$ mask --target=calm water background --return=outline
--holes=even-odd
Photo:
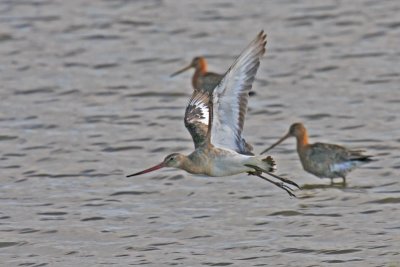
[[[1,0],[0,5],[0,169],[0,265],[5,266],[171,266],[400,266],[400,34],[399,1],[147,1],[53,1],[45,0],[11,1]],[[380,160],[350,173],[348,188],[329,187],[329,180],[322,180],[303,172],[292,139],[271,152],[277,161],[280,174],[286,174],[307,188],[296,192],[298,199],[291,198],[284,192],[260,179],[243,175],[219,178],[193,176],[177,170],[165,170],[127,180],[125,175],[153,165],[172,152],[188,153],[194,148],[183,123],[184,108],[191,93],[190,72],[172,79],[168,75],[190,62],[191,58],[198,55],[207,56],[212,71],[224,72],[240,52],[262,28],[268,33],[267,55],[263,58],[254,86],[257,96],[250,98],[244,136],[259,152],[286,132],[291,122],[302,121],[308,127],[312,141],[330,142],[365,149]]]

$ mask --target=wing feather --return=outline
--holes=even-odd
[[[186,108],[184,121],[185,125],[192,137],[195,147],[196,148],[205,144],[205,142],[208,142],[209,136],[209,126],[213,116],[210,116],[210,109],[211,111],[210,102],[210,94],[205,91],[197,91],[196,89],[193,93]]]
[[[257,36],[239,56],[233,64],[225,74],[218,86],[214,89],[212,97],[213,113],[213,118],[211,130],[211,143],[216,146],[228,148],[243,154],[251,154],[251,149],[242,137],[242,133],[245,117],[247,111],[248,95],[252,87],[253,82],[260,63],[260,59],[265,52],[266,38],[265,32],[261,31]]]

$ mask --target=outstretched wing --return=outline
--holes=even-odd
[[[231,149],[243,154],[249,154],[249,149],[241,136],[244,124],[244,121],[247,110],[248,94],[252,87],[253,82],[260,63],[260,59],[265,52],[266,38],[265,32],[261,31],[257,36],[238,57],[234,63],[225,74],[224,77],[217,87],[214,89],[212,98],[213,116],[211,131],[211,143],[216,146]]]
[[[210,120],[210,110],[212,109],[210,106],[210,94],[205,91],[199,91],[195,90],[192,95],[186,108],[184,121],[185,125],[192,137],[195,147],[196,148],[204,144],[208,139],[208,131]]]

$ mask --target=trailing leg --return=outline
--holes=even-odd
[[[254,168],[254,171],[249,171],[248,174],[257,176],[264,180],[265,180],[286,191],[290,196],[295,197],[297,196],[293,193],[291,188],[285,184],[283,183],[287,183],[295,186],[300,189],[300,188],[297,184],[292,181],[285,178],[280,177],[264,170],[263,169],[253,165],[245,165],[248,167]],[[266,177],[262,176],[262,173],[264,172],[273,177],[280,180],[282,182],[277,182],[270,179]]]
[[[298,188],[299,189],[301,189],[298,184],[286,178],[282,177],[281,177],[270,172],[257,166],[248,164],[245,164],[245,166],[250,167],[254,169],[260,173],[265,173],[285,183],[290,184]]]

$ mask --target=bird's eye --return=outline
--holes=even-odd
[[[169,161],[171,161],[175,158],[173,157],[171,157],[170,156]]]

